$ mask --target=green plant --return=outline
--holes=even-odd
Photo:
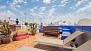
[[[37,30],[37,23],[32,23],[31,25],[33,26],[31,31],[32,35],[35,35]]]
[[[37,27],[37,23],[30,23],[29,25],[31,28],[36,29]]]
[[[34,29],[37,29],[37,23],[34,23]]]
[[[11,33],[10,28],[8,22],[4,22],[3,22],[1,27],[0,25],[0,32],[5,35],[7,35]]]
[[[25,22],[25,25],[28,25],[28,22]]]
[[[32,27],[33,23],[30,23],[29,26]]]

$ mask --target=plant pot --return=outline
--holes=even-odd
[[[36,30],[34,29],[31,31],[32,35],[35,35],[36,34]]]
[[[0,39],[0,44],[2,44],[2,39]]]
[[[10,43],[12,41],[12,37],[9,35],[2,35],[2,43],[5,44]]]
[[[2,36],[0,34],[0,44],[2,44],[2,38],[1,40]]]

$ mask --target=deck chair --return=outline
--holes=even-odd
[[[66,47],[65,44],[69,43],[69,42],[78,36],[84,33],[85,32],[77,31],[75,32],[71,35],[66,38],[67,39],[62,40],[54,39],[42,38],[38,38],[33,41],[35,43],[43,44],[48,45],[60,47],[66,48],[70,48],[70,47]],[[75,49],[73,46],[73,48],[71,47],[71,49]]]
[[[20,48],[15,50],[16,51],[47,51],[45,50],[39,49],[31,47],[25,46],[24,46]]]
[[[91,51],[91,39],[85,43],[81,45],[77,48],[71,51]]]

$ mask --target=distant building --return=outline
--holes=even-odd
[[[49,26],[53,26],[55,25],[51,22],[51,23],[47,25]]]
[[[59,22],[54,22],[54,26],[59,26]]]

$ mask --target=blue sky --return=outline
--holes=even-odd
[[[11,17],[12,20],[16,20],[14,19],[19,18],[19,20],[24,20],[25,22],[25,18],[26,16],[26,21],[29,22],[33,22],[33,18],[34,20],[34,22],[40,23],[40,19],[41,17],[41,21],[45,23],[55,22],[58,21],[63,20],[61,21],[73,22],[71,23],[75,22],[79,22],[77,21],[83,18],[91,18],[91,13],[90,15],[91,11],[91,0],[0,0],[0,19],[3,20],[5,19],[8,20],[8,17]]]

